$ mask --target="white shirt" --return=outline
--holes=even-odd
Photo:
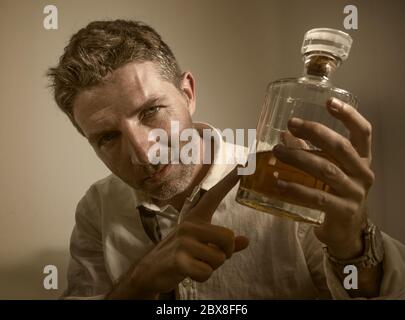
[[[240,205],[235,200],[237,185],[225,197],[213,215],[212,223],[232,229],[236,235],[246,235],[250,241],[248,248],[235,254],[213,273],[209,280],[203,283],[199,283],[187,278],[179,284],[180,299],[281,299],[350,298],[340,280],[335,276],[327,259],[324,255],[322,245],[315,236],[311,225],[281,218]],[[68,273],[68,287],[62,297],[66,299],[102,299],[109,292],[113,283],[132,266],[139,262],[154,246],[143,227],[137,207],[141,205],[158,212],[158,220],[163,238],[181,221],[182,217],[198,201],[200,188],[208,190],[235,167],[231,164],[223,164],[227,155],[236,148],[244,148],[219,140],[215,155],[216,160],[201,183],[186,201],[180,213],[170,205],[160,208],[155,205],[142,193],[134,190],[113,174],[93,184],[77,205],[75,226],[72,233],[70,246],[71,256]],[[383,233],[385,256],[383,263],[384,273],[380,292],[381,298],[405,298],[405,246]],[[208,125],[198,124],[199,129]]]

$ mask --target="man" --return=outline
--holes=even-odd
[[[327,298],[372,297],[405,298],[405,247],[385,234],[381,234],[366,218],[365,204],[368,191],[375,178],[371,169],[371,126],[357,111],[337,100],[328,100],[328,110],[351,131],[350,141],[319,124],[293,118],[289,123],[289,130],[298,138],[309,140],[338,161],[339,166],[315,155],[279,146],[274,151],[279,159],[304,170],[329,184],[334,192],[329,194],[296,184],[280,181],[277,186],[286,196],[297,199],[307,206],[325,211],[325,222],[319,228],[262,213],[237,204],[234,199],[238,177],[235,167],[223,160],[238,147],[220,140],[212,147],[201,137],[203,130],[211,126],[193,122],[191,117],[196,107],[195,80],[190,72],[181,72],[172,52],[152,28],[140,22],[118,20],[92,22],[72,37],[57,67],[51,68],[49,72],[58,106],[65,112],[82,135],[86,137],[99,157],[113,174],[94,184],[77,205],[76,223],[71,240],[71,260],[65,298],[152,299],[175,297],[183,299],[302,298]],[[194,128],[201,134],[195,143],[198,147],[200,160],[211,154],[211,162],[152,164],[149,153],[154,142],[148,138],[151,131],[162,130],[172,137],[172,122],[178,123],[179,134],[184,130]],[[353,265],[358,272],[358,283],[351,287],[344,286],[345,265]],[[175,142],[169,138],[169,152],[173,152]]]

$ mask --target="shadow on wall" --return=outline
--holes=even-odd
[[[44,250],[34,255],[29,259],[22,259],[20,263],[0,267],[0,299],[58,299],[66,288],[66,274],[69,258],[69,254],[67,250]],[[46,290],[43,284],[44,278],[48,275],[43,273],[45,265],[52,265],[56,266],[58,273],[58,289],[54,289]]]

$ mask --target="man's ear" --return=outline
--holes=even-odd
[[[195,85],[195,81],[193,76],[190,71],[189,73],[188,71],[182,74],[181,78],[180,87],[183,94],[186,98],[187,100],[187,104],[189,111],[190,115],[193,115],[195,111],[196,105]]]

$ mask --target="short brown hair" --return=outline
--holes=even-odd
[[[143,22],[123,20],[115,20],[111,21],[93,21],[72,36],[61,57],[57,66],[49,69],[47,75],[51,81],[50,85],[53,89],[56,102],[60,109],[67,114],[79,132],[84,134],[74,119],[73,110],[73,102],[76,96],[82,91],[102,83],[106,76],[116,69],[132,61],[142,62],[147,61],[155,62],[163,79],[172,82],[178,89],[180,84],[181,71],[174,55],[169,47],[155,30]]]

